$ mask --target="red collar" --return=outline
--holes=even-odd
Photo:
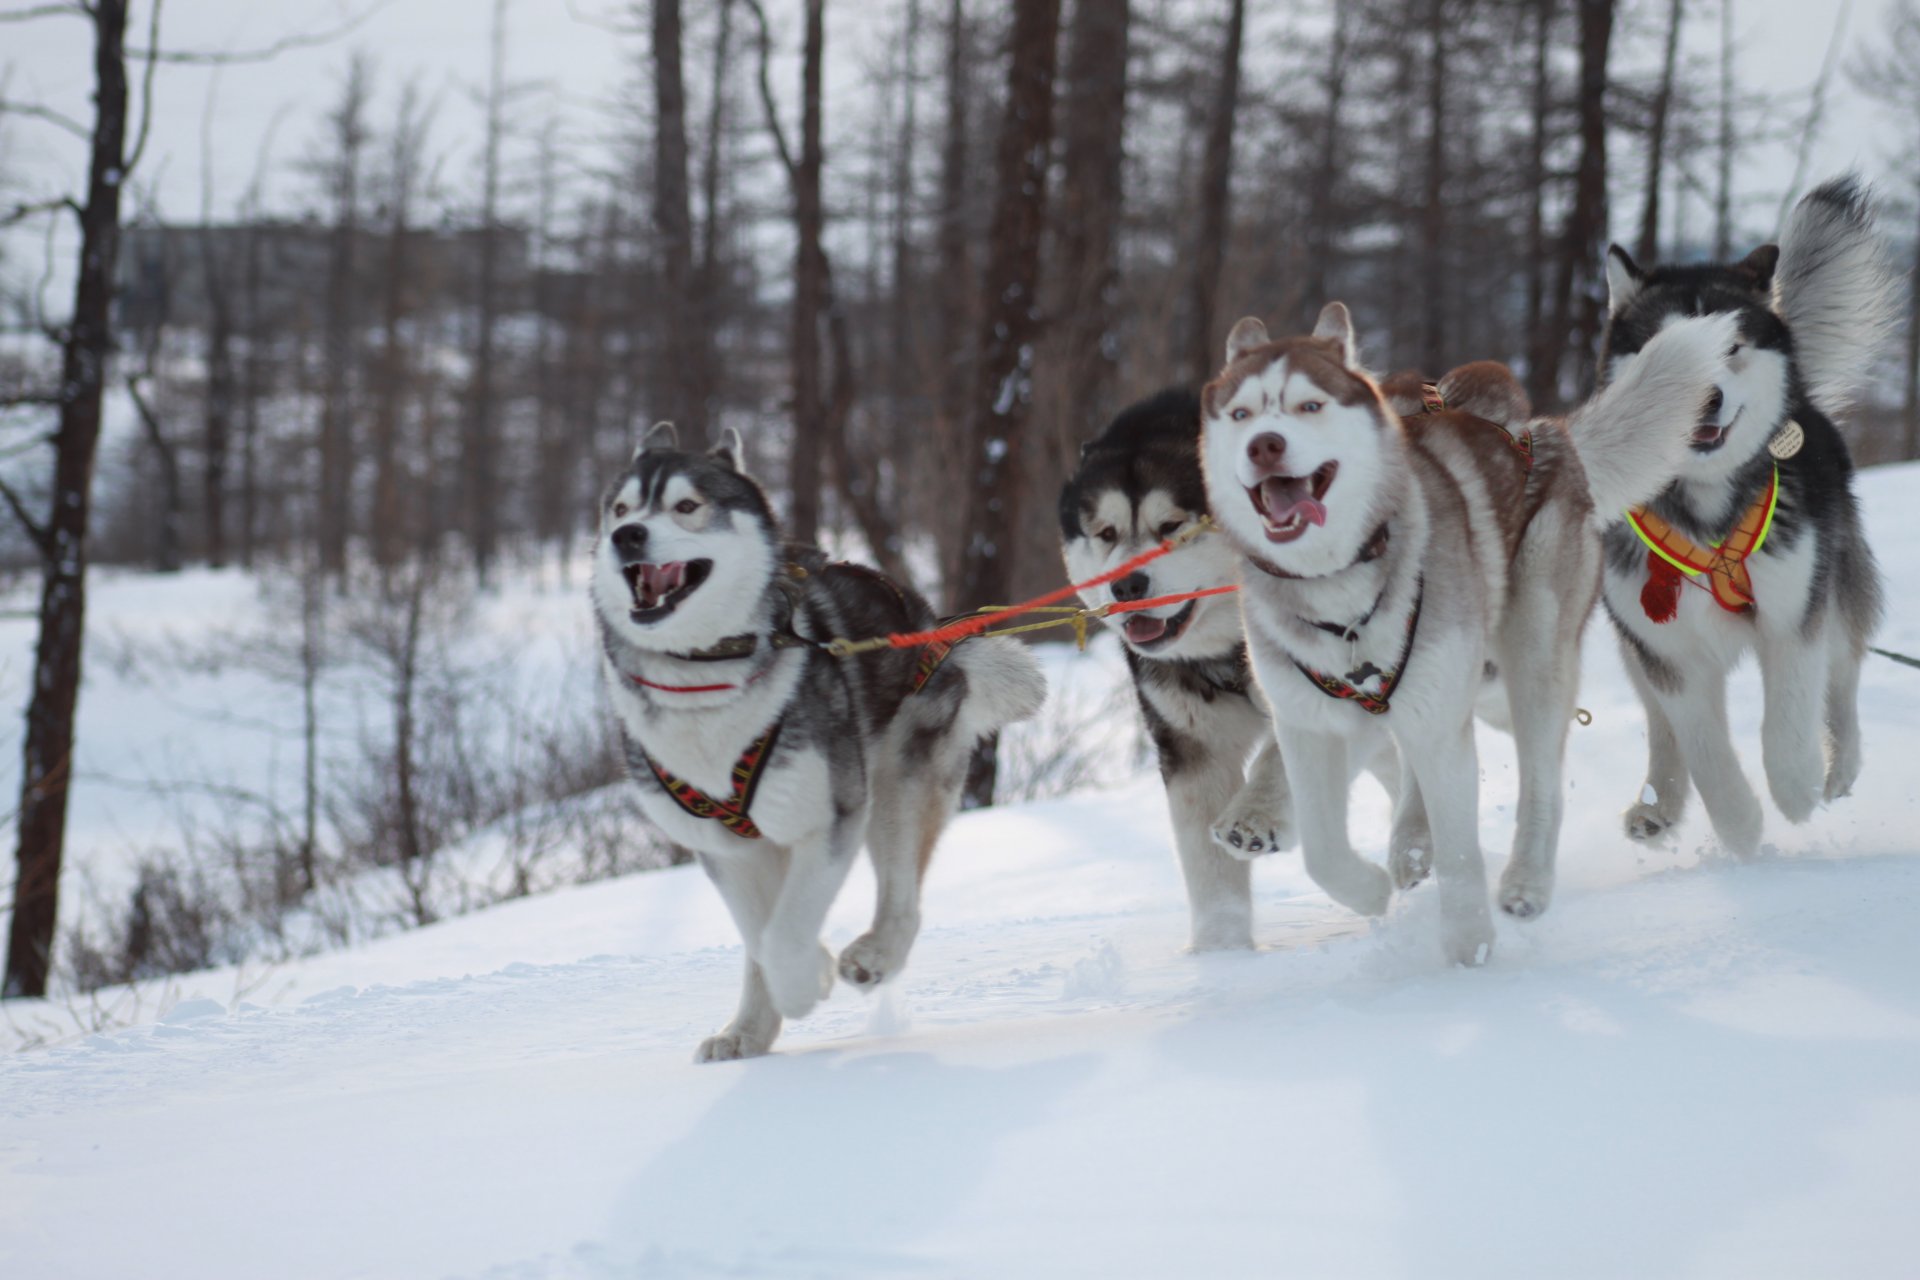
[[[677,686],[665,685],[650,681],[640,676],[628,674],[627,678],[635,685],[662,692],[681,694],[690,694],[729,691],[741,688],[756,682],[766,674],[766,668],[751,676],[742,684],[724,683],[689,686]]]

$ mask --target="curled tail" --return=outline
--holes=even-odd
[[[1046,700],[1047,684],[1029,647],[1006,637],[981,637],[961,642],[949,660],[960,665],[967,675],[967,697],[960,714],[959,727],[964,738],[970,742],[1037,713]]]
[[[1855,174],[1823,183],[1796,204],[1783,231],[1774,283],[1775,307],[1792,332],[1797,365],[1814,406],[1832,417],[1844,410],[1860,389],[1895,325],[1897,276],[1886,260],[1884,245],[1874,226],[1874,209],[1870,192]]]
[[[1446,406],[1507,427],[1519,427],[1533,417],[1530,399],[1521,384],[1506,365],[1495,361],[1476,361],[1453,369],[1442,378],[1438,385],[1438,391]]]
[[[1596,512],[1603,521],[1617,519],[1624,509],[1649,501],[1677,477],[1686,457],[1690,437],[1724,369],[1727,354],[1737,339],[1737,319],[1729,313],[1672,320],[1633,357],[1623,362],[1617,377],[1571,416],[1567,427],[1585,468]]]

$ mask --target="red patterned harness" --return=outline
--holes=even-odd
[[[1354,680],[1361,672],[1349,672],[1346,679],[1317,671],[1294,659],[1294,665],[1322,692],[1333,698],[1354,701],[1368,714],[1381,715],[1389,711],[1390,698],[1402,675],[1411,653],[1424,600],[1424,579],[1416,584],[1416,597],[1406,625],[1406,637],[1399,656],[1391,669],[1379,673],[1379,693],[1368,693],[1358,688]]]
[[[670,797],[691,817],[719,822],[731,833],[743,839],[759,839],[763,835],[749,816],[749,809],[766,764],[777,741],[782,722],[778,721],[748,746],[734,766],[729,777],[731,794],[725,801],[708,795],[686,781],[672,774],[642,750],[647,765]],[[949,655],[959,641],[943,640],[922,647],[907,696],[920,692]]]

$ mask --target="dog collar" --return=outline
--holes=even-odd
[[[1377,559],[1385,553],[1389,540],[1389,527],[1384,521],[1362,547],[1355,559],[1341,569],[1328,574],[1316,575],[1299,574],[1284,570],[1256,556],[1247,556],[1248,561],[1263,572],[1277,578],[1289,580],[1302,580],[1335,576],[1357,566]]]

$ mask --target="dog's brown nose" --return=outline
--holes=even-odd
[[[1254,437],[1247,445],[1247,454],[1254,466],[1264,472],[1277,471],[1287,448],[1283,437],[1270,431]]]

